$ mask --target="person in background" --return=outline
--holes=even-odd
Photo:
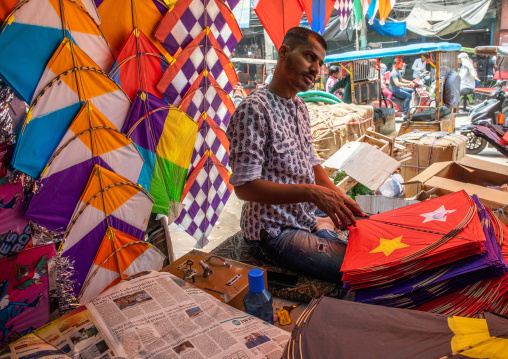
[[[403,61],[398,61],[393,65],[393,69],[390,74],[389,81],[389,90],[392,92],[393,96],[404,99],[403,119],[406,120],[408,111],[409,111],[410,103],[412,97],[413,89],[409,88],[413,82],[403,79],[399,71],[403,69],[404,65]]]
[[[422,76],[426,69],[426,62],[422,57],[418,57],[414,62],[412,66],[413,74],[413,79],[420,78]]]
[[[487,80],[492,80],[494,77],[495,73],[497,69],[497,60],[496,56],[491,56],[493,57],[489,57],[487,64]]]
[[[302,27],[295,27],[288,30],[278,51],[278,58],[273,79],[269,86],[253,90],[236,109],[232,116],[226,132],[230,145],[229,164],[232,170],[230,181],[237,196],[244,201],[240,223],[242,235],[249,244],[251,254],[261,260],[313,277],[335,282],[341,281],[340,270],[347,244],[340,240],[334,229],[349,221],[356,226],[355,213],[365,216],[358,204],[337,187],[328,176],[314,150],[309,113],[303,99],[296,95],[300,92],[306,92],[313,86],[324,60],[327,44],[320,34]],[[325,217],[317,217],[318,208]]]
[[[266,78],[265,81],[265,85],[269,85],[273,78],[273,73],[274,75],[275,68],[272,68],[269,74]]]
[[[333,85],[338,81],[340,73],[339,72],[339,68],[336,66],[331,66],[329,70],[329,76],[326,83],[326,92],[330,93],[330,91]]]
[[[479,80],[477,73],[474,67],[472,62],[467,53],[462,52],[458,56],[458,64],[461,66],[459,71],[459,75],[461,80],[460,87],[460,95],[463,96],[463,111],[467,111],[467,95],[473,93],[475,86],[476,82],[475,81]]]
[[[350,75],[346,71],[346,66],[348,66],[347,62],[342,64],[342,77],[341,79],[336,81],[334,85],[331,88],[329,92],[331,93],[335,93],[339,91],[341,89],[343,89],[343,92],[342,101],[346,103],[352,103],[351,86]]]

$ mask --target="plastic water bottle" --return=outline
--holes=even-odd
[[[272,297],[271,293],[265,288],[264,281],[263,271],[259,269],[253,269],[248,272],[249,288],[249,292],[245,294],[243,300],[246,312],[268,323],[274,324],[273,318]]]

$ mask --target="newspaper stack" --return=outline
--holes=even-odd
[[[86,306],[75,310],[35,331],[35,334],[23,337],[10,345],[11,353],[7,356],[14,359],[19,358],[34,357],[44,352],[45,358],[85,358],[89,359],[128,358],[280,358],[289,339],[289,333],[221,302],[207,293],[168,273],[145,271],[131,277],[105,292]]]

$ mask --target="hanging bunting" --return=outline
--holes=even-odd
[[[340,23],[340,28],[341,30],[345,29],[349,15],[353,6],[353,1],[355,0],[335,0],[335,6],[334,6],[338,13],[337,16],[339,17]]]

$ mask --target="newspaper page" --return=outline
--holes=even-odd
[[[109,328],[126,353],[127,358],[215,359],[271,358],[280,358],[291,333],[289,333],[221,302],[207,293],[168,273],[145,271],[131,277],[105,292],[86,306],[98,321],[103,321],[102,326]]]
[[[106,359],[114,358],[119,355],[105,334],[108,328],[102,328],[94,319],[86,307],[81,307],[55,320],[36,330],[35,334],[42,340],[53,346],[68,358],[91,359],[95,358]]]
[[[40,358],[51,359],[68,359],[69,357],[63,353],[34,334],[29,334],[19,339],[13,343],[9,344],[11,352],[10,354],[12,359],[36,359]]]

